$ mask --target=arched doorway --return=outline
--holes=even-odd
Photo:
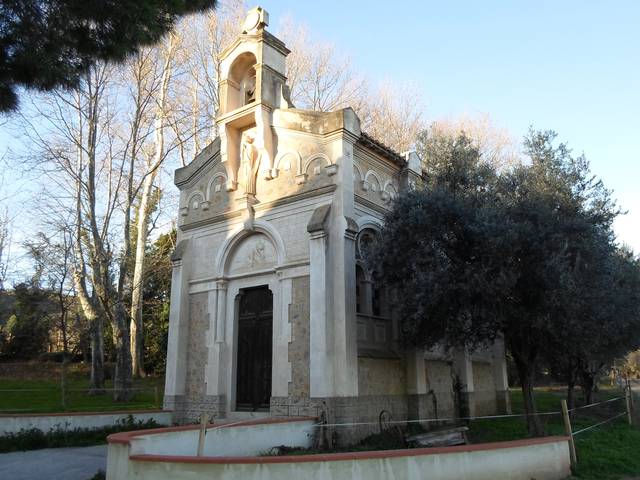
[[[266,285],[261,287],[242,289],[238,309],[238,339],[237,362],[236,397],[236,411],[249,411],[268,410],[270,405],[272,374],[273,294]]]

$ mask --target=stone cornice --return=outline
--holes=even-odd
[[[200,220],[183,225],[179,226],[181,231],[187,231],[195,229],[200,227],[209,225],[217,223],[235,218],[241,217],[243,212],[242,210],[233,211],[224,213],[210,218]]]
[[[220,139],[218,136],[198,154],[193,160],[193,161],[184,167],[177,169],[174,174],[174,184],[181,190],[191,185],[188,184],[210,165],[220,158]]]
[[[389,213],[390,209],[377,204],[357,194],[354,194],[357,203],[358,203],[382,214]]]
[[[269,209],[284,205],[309,198],[326,194],[335,191],[337,187],[335,184],[331,184],[312,190],[306,192],[302,192],[291,195],[267,202],[257,204],[253,207],[257,211]]]

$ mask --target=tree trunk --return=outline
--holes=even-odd
[[[104,383],[104,319],[87,293],[82,268],[74,273],[74,280],[78,297],[82,311],[89,325],[90,332],[91,354],[91,373],[90,394],[96,394],[103,393]]]
[[[133,396],[132,387],[132,380],[129,329],[129,319],[124,305],[121,299],[117,301],[114,309],[113,328],[113,334],[116,353],[116,359],[114,379],[114,395],[113,397],[115,401],[130,401]]]
[[[595,383],[594,378],[590,372],[584,372],[582,376],[582,387],[585,403],[587,405],[594,403],[594,399]]]
[[[137,216],[137,238],[134,269],[132,285],[131,316],[130,344],[132,364],[132,372],[134,376],[143,377],[145,376],[143,360],[144,351],[143,310],[143,288],[145,264],[145,250],[147,241],[149,216],[151,205],[150,199],[155,178],[155,171],[145,178],[141,194],[141,198]]]
[[[516,352],[512,348],[512,354],[518,373],[522,391],[527,424],[527,429],[530,436],[542,436],[544,433],[540,418],[537,413],[537,408],[534,393],[534,378],[535,368],[534,355],[530,352],[523,357],[522,352]]]
[[[566,377],[567,391],[567,407],[569,411],[570,416],[572,416],[572,411],[575,407],[575,388],[577,380],[577,371],[576,366],[571,360],[565,373]]]
[[[573,410],[575,406],[575,383],[571,382],[570,381],[567,385],[567,407],[569,411],[570,415],[572,415],[571,409],[572,410]]]
[[[90,394],[98,394],[103,393],[104,383],[105,378],[104,373],[104,321],[102,317],[98,315],[95,319],[89,320],[90,325],[91,345],[91,383]]]

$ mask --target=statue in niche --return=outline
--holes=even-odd
[[[248,70],[242,81],[242,89],[244,93],[244,105],[247,105],[255,101],[256,85],[256,73],[253,67]]]
[[[244,193],[248,195],[256,195],[256,185],[257,175],[261,160],[261,152],[255,144],[255,130],[251,129],[242,133],[241,150],[241,158],[238,176],[238,182],[244,189]]]

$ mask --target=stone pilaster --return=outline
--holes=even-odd
[[[474,416],[476,411],[475,404],[475,392],[473,376],[473,364],[467,348],[456,350],[454,357],[454,371],[460,383],[460,388],[458,401],[460,402],[459,408],[461,416]]]
[[[166,368],[165,383],[165,409],[174,409],[185,395],[187,363],[187,346],[189,329],[188,268],[188,262],[183,260],[188,249],[188,240],[180,240],[172,256],[172,275],[171,300]]]
[[[502,339],[497,339],[493,346],[493,365],[494,379],[496,391],[496,407],[498,413],[509,414],[512,412],[508,380],[507,366],[505,353],[504,342]]]
[[[428,414],[426,398],[427,388],[424,354],[423,350],[409,350],[405,356],[408,402],[408,414],[410,419],[428,418]]]
[[[330,205],[324,205],[315,210],[307,227],[309,234],[310,266],[310,397],[328,397],[333,395],[333,380],[332,343],[333,333],[327,313],[327,297],[329,290],[327,283],[327,264],[328,246],[327,221],[330,209]]]

